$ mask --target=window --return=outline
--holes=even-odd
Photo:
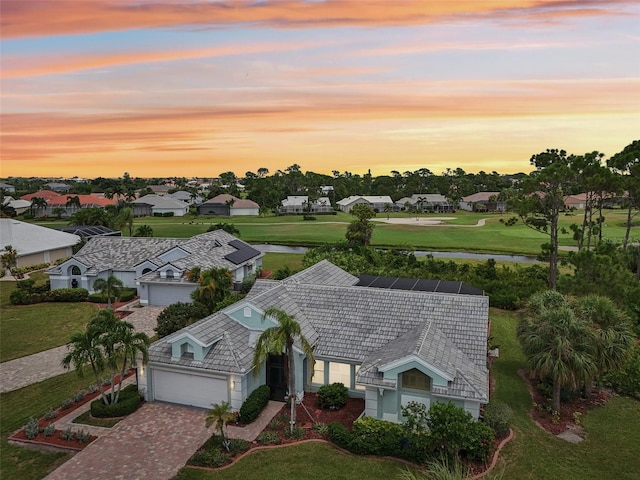
[[[354,382],[355,380],[355,374],[356,376],[360,368],[360,365],[356,365],[354,369]],[[365,390],[366,388],[365,386],[356,384],[355,387],[356,390]]]
[[[149,268],[145,268],[144,270],[143,268],[142,275],[143,275],[152,271],[153,270]]]
[[[75,275],[76,276],[81,275],[81,271],[79,267],[77,266],[72,266],[71,269],[71,275]]]
[[[401,382],[403,388],[418,390],[429,391],[431,390],[431,378],[426,375],[415,368],[404,372],[401,375]]]
[[[166,272],[166,278],[174,278],[174,271],[171,269],[167,269]]]
[[[329,365],[329,383],[343,383],[347,388],[351,388],[351,365],[349,364],[330,362]]]
[[[181,344],[180,348],[181,352],[181,357],[184,358],[193,359],[193,351],[194,353],[193,347],[190,343],[186,342],[182,344]]]
[[[324,384],[324,378],[325,362],[320,360],[319,360],[315,362],[315,363],[313,379],[313,383]]]

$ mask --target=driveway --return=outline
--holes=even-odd
[[[49,480],[76,480],[99,479],[112,480],[123,479],[132,480],[141,479],[168,480],[174,477],[196,450],[214,433],[205,427],[206,410],[156,402],[146,402],[140,409],[117,424],[108,435],[100,437],[45,478]]]

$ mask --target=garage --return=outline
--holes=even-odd
[[[184,372],[176,372],[164,370],[152,369],[152,380],[154,400],[193,406],[210,409],[213,403],[220,403],[224,401],[229,401],[227,382],[225,378],[207,376]]]
[[[181,284],[144,283],[146,284],[148,289],[148,304],[154,306],[167,306],[177,302],[192,303],[191,294],[197,286],[193,284]]]

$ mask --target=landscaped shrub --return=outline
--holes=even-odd
[[[138,391],[137,385],[133,384],[122,389],[117,403],[112,405],[105,405],[101,397],[91,403],[91,415],[98,418],[113,417],[120,417],[125,416],[137,410],[142,402],[142,399]]]
[[[275,418],[271,420],[268,426],[269,429],[274,430],[278,430],[283,427],[284,423],[279,420],[276,418]]]
[[[640,400],[640,346],[637,345],[634,349],[632,355],[623,367],[605,376],[605,381],[615,389],[619,394],[628,395]]]
[[[137,292],[135,288],[122,288],[119,297],[112,296],[110,300],[114,303],[117,299],[120,301],[127,301],[132,300],[135,296]],[[102,293],[96,291],[95,293],[88,295],[88,301],[94,303],[108,303],[108,297]],[[78,288],[73,290],[79,290]]]
[[[320,408],[325,409],[332,409],[330,410],[338,409],[344,406],[348,397],[348,390],[343,384],[338,382],[339,383],[334,383],[320,387],[317,393],[317,403]]]
[[[87,301],[89,295],[87,290],[83,288],[62,288],[64,289],[51,290],[46,292],[44,300],[50,302],[82,302]]]
[[[493,442],[495,437],[494,430],[486,424],[482,422],[474,421],[467,427],[466,438],[462,446],[461,452],[468,460],[486,462],[493,448]]]
[[[504,437],[509,433],[510,423],[513,412],[509,406],[501,402],[493,400],[484,406],[483,413],[484,422],[493,429],[497,437]]]
[[[278,433],[271,431],[263,431],[263,432],[259,434],[257,438],[257,442],[263,445],[268,445],[277,443],[280,439]]]
[[[74,404],[74,402],[72,398],[67,398],[61,402],[61,409],[64,410],[70,407]]]
[[[25,436],[30,440],[34,439],[38,434],[40,432],[38,420],[32,417],[31,417],[25,426],[24,431],[25,432]]]
[[[174,212],[163,212],[162,215],[162,217],[172,217],[174,216]]]
[[[327,436],[329,432],[328,424],[320,422],[315,424],[311,427],[321,435],[323,436]]]
[[[189,465],[214,468],[223,466],[231,461],[231,457],[218,449],[200,449],[190,459],[188,463]]]
[[[350,450],[355,453],[361,454],[388,455],[400,458],[414,459],[415,455],[409,454],[408,450],[411,444],[408,440],[408,435],[406,430],[402,424],[387,421],[371,417],[365,417],[355,420],[353,424],[352,440]]]
[[[51,420],[57,417],[57,411],[52,408],[50,408],[44,415],[44,419],[49,420]]]
[[[239,412],[239,420],[246,424],[250,423],[256,419],[269,402],[271,391],[269,385],[262,385],[256,389],[250,394],[242,405]]]
[[[254,284],[256,280],[256,276],[254,275],[249,275],[244,278],[241,283],[240,288],[240,293],[246,294],[250,291]]]
[[[71,427],[68,427],[67,429],[61,432],[61,437],[63,440],[67,440],[69,441],[74,439],[75,437],[75,432],[72,431]]]
[[[39,303],[43,300],[43,295],[39,293],[32,293],[26,290],[21,289],[17,289],[12,291],[10,295],[10,303],[14,305],[27,305]]]
[[[84,444],[89,442],[90,438],[90,434],[88,431],[84,430],[79,430],[81,431],[77,431],[76,436],[78,443]]]
[[[119,300],[123,302],[127,302],[134,299],[137,294],[137,290],[134,288],[124,288],[120,293]]]
[[[353,437],[351,433],[345,426],[337,422],[335,422],[328,425],[328,432],[330,440],[336,445],[342,448],[349,450],[351,446],[351,444]]]
[[[294,426],[292,430],[291,428],[286,428],[284,431],[284,435],[286,438],[293,439],[300,439],[304,437],[305,433],[304,429],[300,427]]]
[[[45,437],[50,437],[54,435],[56,428],[55,429],[55,424],[49,424],[43,429],[43,433]]]
[[[207,316],[209,311],[206,306],[198,302],[190,303],[178,302],[170,305],[161,312],[157,320],[157,326],[155,330],[160,338],[175,332]]]

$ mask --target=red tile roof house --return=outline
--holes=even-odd
[[[471,195],[463,197],[459,204],[459,209],[467,211],[478,211],[501,212],[506,212],[506,202],[502,200],[497,199],[500,192],[478,192]]]
[[[20,199],[32,201],[34,197],[44,198],[47,202],[47,207],[34,213],[40,216],[55,216],[54,209],[61,208],[65,211],[60,215],[63,217],[69,217],[78,210],[77,206],[68,205],[69,199],[78,197],[80,201],[80,208],[90,208],[92,207],[103,208],[109,205],[117,205],[117,198],[110,199],[106,198],[103,193],[95,193],[86,195],[70,194],[61,194],[48,190],[40,190],[40,191],[22,196]]]
[[[248,395],[260,385],[271,385],[273,399],[281,399],[286,388],[282,383],[282,356],[271,356],[255,373],[253,365],[254,345],[261,332],[277,323],[272,318],[263,319],[264,312],[271,307],[283,310],[301,325],[302,333],[313,347],[316,362],[313,370],[301,348],[296,347],[296,395],[302,396],[304,391],[314,391],[323,385],[340,382],[348,388],[351,396],[365,398],[365,415],[396,422],[402,421],[400,406],[416,400],[428,406],[435,401],[451,401],[478,418],[481,405],[489,401],[489,387],[487,361],[488,316],[489,300],[484,294],[441,293],[427,291],[372,287],[359,284],[359,278],[324,260],[284,280],[258,280],[244,299],[150,345],[148,364],[138,364],[139,386],[148,400],[210,408],[212,403],[229,402],[234,410],[238,410]]]

